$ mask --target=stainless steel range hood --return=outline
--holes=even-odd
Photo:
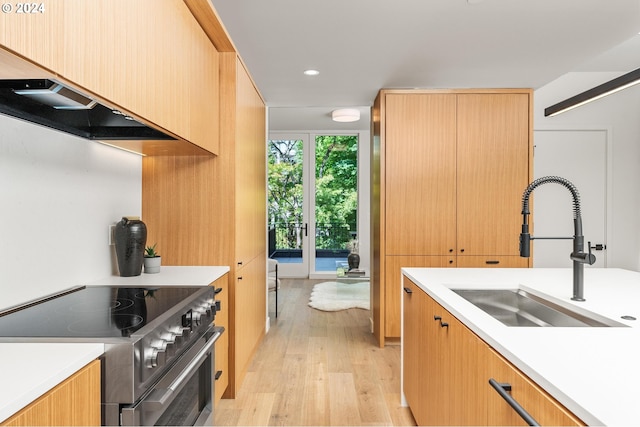
[[[20,80],[0,80],[0,113],[11,116],[91,140],[109,141],[124,140],[174,140],[176,139],[141,123],[128,116],[99,103],[90,97],[49,79],[24,79]]]

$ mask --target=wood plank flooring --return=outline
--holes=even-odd
[[[215,409],[215,426],[263,425],[268,426],[313,425],[318,426],[341,425],[358,426],[381,425],[416,425],[408,408],[400,406],[400,346],[378,347],[370,331],[369,310],[352,309],[335,312],[321,312],[306,305],[313,285],[321,280],[283,279],[278,296],[278,319],[274,317],[274,293],[270,292],[271,329],[261,344],[235,399],[223,399]]]

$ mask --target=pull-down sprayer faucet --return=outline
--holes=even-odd
[[[584,264],[592,265],[596,260],[595,256],[591,252],[591,246],[589,241],[589,245],[588,253],[584,253],[584,238],[582,230],[582,222],[579,195],[577,188],[571,182],[564,178],[556,176],[547,176],[535,180],[528,185],[523,194],[522,199],[522,212],[523,218],[522,231],[520,235],[520,257],[530,257],[530,241],[536,239],[573,239],[573,251],[570,255],[570,258],[573,262],[573,295],[571,299],[577,301],[585,301],[584,296]],[[529,210],[529,198],[534,189],[545,183],[554,183],[562,185],[570,191],[573,197],[574,225],[574,237],[538,237],[530,236],[528,220]]]

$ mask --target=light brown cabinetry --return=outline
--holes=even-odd
[[[214,374],[215,384],[215,401],[216,403],[221,399],[229,384],[229,306],[228,302],[229,286],[229,279],[228,274],[225,274],[211,284],[215,291],[215,300],[219,302],[220,306],[220,310],[216,312],[216,314],[214,322],[216,326],[221,326],[225,328],[225,332],[220,336],[215,345],[215,370]]]
[[[482,372],[485,364],[486,345],[455,318],[409,280],[405,278],[404,285],[405,322],[404,349],[404,393],[418,425],[482,425],[485,416],[484,393],[484,379],[482,375],[473,375],[474,372]],[[414,321],[420,321],[418,325],[410,325]],[[411,349],[407,354],[407,348]]]
[[[80,370],[22,410],[1,424],[4,426],[101,426],[100,379],[100,360],[95,360]]]
[[[104,0],[96,3],[79,0],[44,0],[44,13],[28,14],[1,14],[0,19],[0,45],[29,60],[52,73],[57,80],[95,97],[108,106],[122,111],[189,143],[142,141],[112,141],[108,143],[147,154],[161,154],[204,153],[199,147],[215,155],[218,151],[218,81],[219,59],[217,51],[183,0],[141,0],[133,2],[125,0]]]
[[[243,379],[254,352],[264,335],[266,320],[266,120],[264,102],[241,61],[233,51],[220,54],[221,117],[220,152],[216,157],[189,156],[169,157],[144,157],[143,162],[142,217],[148,228],[148,241],[157,242],[163,256],[163,262],[169,265],[230,265],[228,292],[228,327],[226,332],[229,342],[229,384],[224,393],[224,397],[234,397]]]
[[[489,376],[500,383],[506,383],[511,386],[510,395],[541,425],[568,426],[585,425],[583,422],[532,381],[494,350],[489,348],[487,360]],[[487,396],[487,425],[506,426],[527,425],[524,420],[494,391]]]
[[[529,261],[518,257],[518,242],[521,196],[531,177],[531,90],[382,90],[374,102],[372,213],[374,254],[372,279],[374,296],[374,332],[380,344],[384,346],[385,340],[399,337],[399,300],[400,280],[399,267],[409,266],[466,267],[528,267]],[[442,257],[445,262],[419,264],[420,257]],[[416,262],[402,266],[395,257],[405,257]]]
[[[404,324],[403,349],[403,391],[418,425],[527,425],[489,384],[489,378],[511,385],[511,396],[542,425],[584,425],[581,421],[505,359],[414,283],[405,276],[404,281],[404,303],[403,320]]]

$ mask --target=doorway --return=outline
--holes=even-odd
[[[270,134],[268,145],[268,209],[269,257],[279,260],[279,276],[284,277],[328,277],[335,276],[339,268],[344,268],[349,250],[358,240],[358,134],[277,134]]]

